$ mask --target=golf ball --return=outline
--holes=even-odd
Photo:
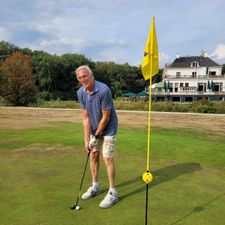
[[[80,210],[80,206],[77,205],[75,209],[78,210]]]

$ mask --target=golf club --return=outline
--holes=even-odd
[[[81,181],[78,194],[76,202],[70,206],[71,211],[72,210],[74,209],[79,210],[80,208],[80,206],[78,205],[81,193],[81,190],[84,178],[86,171],[87,166],[90,154],[90,149],[89,149],[85,165],[83,173],[81,180]]]

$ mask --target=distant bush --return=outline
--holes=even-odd
[[[152,105],[152,111],[156,111],[173,112],[188,112],[188,105],[184,104],[180,104],[171,102],[153,102]]]
[[[43,100],[50,101],[50,99],[54,98],[53,97],[52,93],[50,93],[46,91],[41,91],[43,92],[38,92],[37,97],[39,100]]]
[[[121,99],[117,100],[114,101],[115,108],[118,110],[130,110],[143,111],[147,111],[148,109],[148,102],[142,101],[123,101],[122,97]]]
[[[215,102],[215,109],[216,113],[220,113],[221,114],[225,113],[225,102]]]
[[[78,102],[74,101],[67,101],[57,100],[45,101],[41,99],[39,99],[37,103],[33,104],[31,104],[28,106],[43,108],[63,108],[74,109],[78,109],[80,108],[80,104]]]
[[[152,110],[155,111],[175,112],[184,112],[203,113],[225,113],[225,102],[206,101],[202,100],[203,101],[199,101],[191,103],[184,103],[164,102],[153,102],[152,105]]]
[[[0,96],[0,106],[7,106],[8,105],[4,98]]]
[[[225,113],[225,102],[207,101],[201,100],[203,101],[199,101],[191,103],[185,103],[165,102],[152,102],[152,108],[151,106],[152,111],[171,112],[183,112],[204,113]],[[115,105],[116,109],[127,110],[138,110],[147,111],[148,109],[148,102],[144,101],[139,101],[135,102],[131,101],[124,101],[121,99],[115,101]]]
[[[194,112],[203,113],[216,113],[216,111],[215,104],[217,103],[213,102],[204,100],[196,102],[195,102],[191,104],[190,108],[191,108],[190,110]]]
[[[204,113],[212,113],[225,114],[225,102],[219,101],[221,102],[209,101],[202,101],[204,100],[196,102],[190,103],[186,103],[164,102],[152,102],[151,110],[153,111],[164,112],[181,112]],[[79,109],[81,108],[79,102],[75,101],[69,101],[55,100],[47,101],[40,98],[39,98],[37,102],[38,103],[30,104],[28,105],[33,107],[52,108],[64,108]],[[121,99],[114,100],[114,103],[116,110],[127,110],[144,111],[148,111],[149,106],[147,101],[124,101],[121,97]],[[0,104],[1,106],[5,106],[6,104],[3,98],[0,98]]]

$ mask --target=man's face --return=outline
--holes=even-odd
[[[89,74],[89,71],[84,68],[82,69],[80,69],[77,74],[77,79],[81,84],[84,88],[89,89],[93,87],[93,83],[94,81],[93,76],[90,72]]]

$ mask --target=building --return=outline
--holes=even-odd
[[[176,58],[170,65],[165,65],[163,73],[163,81],[152,86],[152,94],[153,100],[158,101],[169,101],[188,102],[200,100],[225,100],[225,77],[222,73],[222,66],[219,65],[211,59],[203,52],[200,56],[192,56],[180,57],[178,54]]]

